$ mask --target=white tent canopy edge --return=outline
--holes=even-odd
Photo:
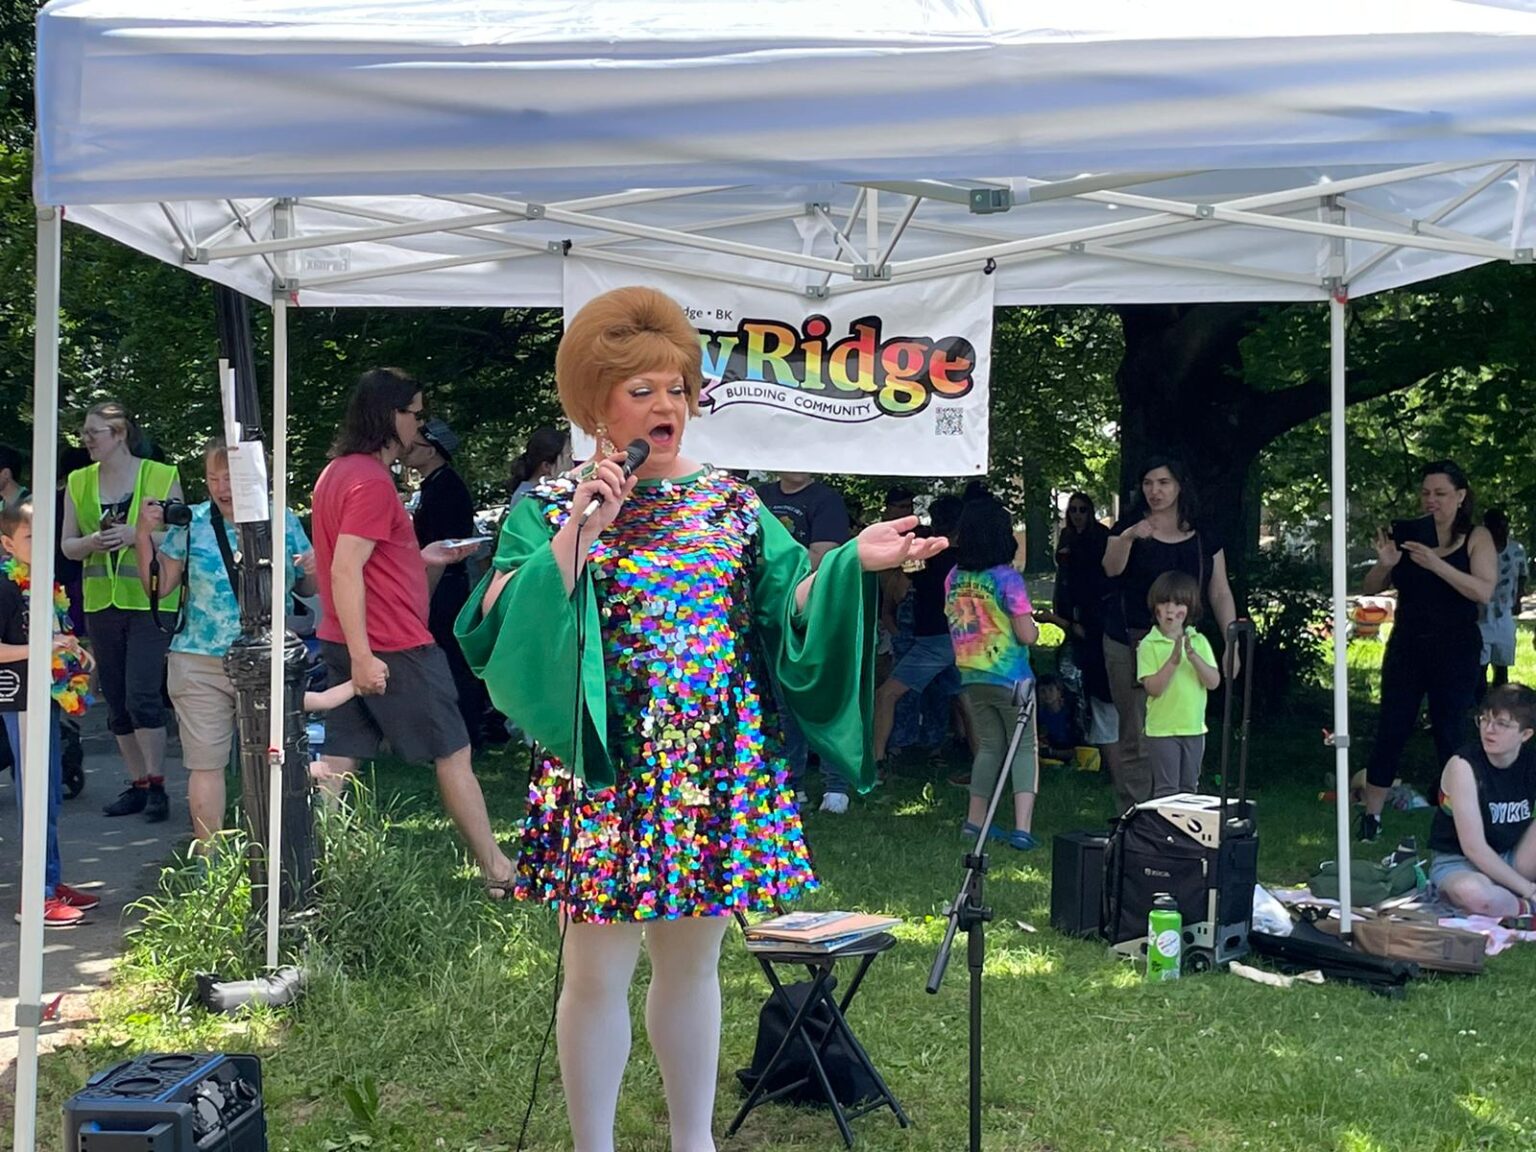
[[[1348,885],[1343,316],[1346,297],[1408,284],[1492,259],[1529,262],[1530,179],[1536,154],[1536,13],[1522,0],[1471,4],[1442,0],[1299,0],[1263,11],[1204,0],[1154,8],[1129,0],[1078,0],[1014,25],[1012,6],[922,0],[631,2],[405,0],[386,9],[250,0],[192,16],[171,0],[55,0],[40,15],[38,73],[38,349],[34,412],[34,488],[56,481],[59,214],[275,306],[280,341],[287,299],[318,306],[558,306],[564,259],[591,259],[827,293],[874,291],[886,281],[987,271],[997,275],[1000,304],[1331,299],[1336,757],[1343,884]],[[42,795],[28,788],[16,1147],[33,1146],[41,967]],[[48,640],[32,636],[28,778],[42,780]],[[285,441],[286,377],[277,371],[274,445]],[[41,551],[33,590],[50,586],[52,553]]]
[[[1000,304],[1327,300],[1334,240],[1344,240],[1344,277],[1357,297],[1493,260],[1533,261],[1527,230],[1532,165],[1529,161],[1483,160],[1396,168],[1219,172],[1147,179],[1132,173],[1093,181],[1116,188],[1073,192],[1086,181],[861,182],[811,186],[674,189],[546,203],[501,196],[292,198],[68,206],[68,219],[265,301],[279,287],[308,307],[397,306],[558,307],[566,260],[594,260],[832,296],[877,290],[883,284],[992,271]],[[1014,189],[1036,193],[1006,211],[977,215],[965,203],[973,192],[1014,194]],[[291,218],[291,235],[272,238],[278,214]]]

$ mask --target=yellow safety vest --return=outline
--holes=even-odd
[[[139,578],[135,548],[130,545],[115,552],[92,552],[83,559],[83,584],[84,612],[96,612],[111,607],[148,612],[150,600]],[[79,529],[83,536],[100,529],[102,516],[99,486],[100,464],[92,464],[69,474],[67,484],[68,496],[74,508]],[[136,525],[141,503],[146,499],[166,500],[177,481],[178,473],[174,466],[144,459],[140,464],[128,513],[128,524]],[[175,613],[180,601],[180,585],[162,595],[161,608]]]

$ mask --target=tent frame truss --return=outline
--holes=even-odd
[[[823,298],[968,271],[988,272],[1013,263],[1084,256],[1151,266],[1215,273],[1290,286],[1325,301],[1335,280],[1348,286],[1403,249],[1419,249],[1518,264],[1536,263],[1536,252],[1514,226],[1506,244],[1447,228],[1442,221],[1515,173],[1519,221],[1530,192],[1532,163],[1508,160],[1418,165],[1227,199],[1183,199],[1135,191],[1136,186],[1189,174],[1148,174],[1055,181],[1020,181],[1028,195],[1010,210],[1022,214],[1033,204],[1068,199],[1135,214],[1101,224],[1023,237],[985,226],[986,210],[968,222],[924,216],[924,205],[961,203],[973,190],[960,185],[926,181],[853,183],[851,205],[839,221],[826,201],[721,216],[682,226],[661,226],[622,215],[627,209],[730,191],[728,186],[637,191],[547,203],[481,194],[429,197],[435,205],[452,207],[458,214],[430,219],[406,216],[352,200],[309,197],[224,204],[229,216],[201,236],[170,202],[159,205],[180,246],[182,265],[205,265],[259,257],[268,268],[274,296],[461,267],[555,255],[675,272],[679,264],[625,247],[643,241],[807,274],[801,288],[808,297]],[[1362,245],[1368,250],[1338,275],[1322,268],[1315,275],[1226,261],[1203,260],[1147,250],[1146,242],[1197,231],[1232,227],[1261,228]],[[298,274],[297,257],[309,251],[434,234],[451,234],[479,245],[474,251],[382,267]],[[1416,179],[1479,170],[1477,181],[1423,216],[1410,217],[1364,202],[1354,194]],[[744,242],[725,236],[733,229],[809,216],[830,241],[834,255]],[[297,214],[307,208],[355,219],[358,226],[276,237],[271,223],[284,206]],[[948,244],[950,251],[911,259],[893,259],[902,239],[913,231]],[[783,290],[783,280],[690,266],[688,274],[707,279]],[[519,226],[534,221],[565,226],[571,235],[555,240],[518,233]],[[857,243],[858,224],[864,223],[863,247]]]

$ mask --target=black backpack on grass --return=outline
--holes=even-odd
[[[835,1027],[832,1016],[825,1004],[817,1004],[806,1018],[802,1032],[816,1044],[819,1057],[835,1097],[844,1108],[879,1098],[880,1090],[864,1066],[850,1052],[843,1032]],[[804,1003],[812,985],[808,980],[783,985],[782,994],[772,992],[759,1011],[759,1028],[750,1067],[735,1072],[745,1092],[754,1089]],[[805,1040],[797,1035],[775,1069],[764,1089],[767,1095],[792,1084],[794,1088],[777,1098],[790,1103],[827,1107]]]

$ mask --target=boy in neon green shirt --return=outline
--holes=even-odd
[[[1153,799],[1198,789],[1206,732],[1205,715],[1208,692],[1220,685],[1221,674],[1208,641],[1193,627],[1201,612],[1198,583],[1185,572],[1175,570],[1161,574],[1148,592],[1148,604],[1156,625],[1137,646],[1137,676],[1148,695],[1145,731],[1146,745],[1153,778]]]

